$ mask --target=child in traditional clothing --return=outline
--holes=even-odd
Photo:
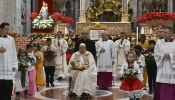
[[[126,62],[123,64],[120,72],[121,74],[124,78],[121,84],[120,89],[121,90],[127,92],[128,92],[128,93],[130,100],[135,100],[133,99],[139,100],[139,99],[142,95],[142,91],[140,90],[144,89],[144,87],[142,83],[139,79],[142,79],[143,81],[143,77],[141,73],[140,75],[141,72],[138,64],[136,63],[135,58],[135,53],[133,52],[129,52],[127,56],[127,62]]]
[[[20,92],[24,91],[25,95],[25,98],[29,97],[28,96],[28,82],[29,84],[28,75],[28,71],[27,71],[29,67],[30,65],[31,67],[31,64],[29,58],[27,57],[27,53],[25,49],[24,48],[20,48],[18,54],[18,67],[19,67],[17,72],[15,73],[15,77],[14,79],[16,87],[16,100],[19,100],[20,98]]]
[[[40,48],[39,44],[34,44],[33,46],[35,57],[36,55],[36,62],[35,66],[36,70],[36,85],[38,90],[46,87],[46,82],[44,74],[43,65],[44,58],[43,54],[40,50]]]
[[[31,66],[29,66],[28,70],[29,82],[28,93],[29,95],[33,95],[37,93],[36,84],[36,72],[35,68],[36,58],[33,52],[33,48],[31,44],[28,44],[26,47],[27,53],[28,55],[27,56],[30,60]]]

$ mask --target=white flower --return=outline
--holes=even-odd
[[[50,15],[49,18],[47,20],[43,21],[40,20],[41,16],[36,16],[38,17],[34,19],[32,23],[33,24],[33,28],[42,29],[51,28],[54,22],[54,21]]]

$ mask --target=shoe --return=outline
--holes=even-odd
[[[28,95],[23,96],[26,98],[28,98]]]
[[[73,98],[72,97],[74,98],[78,96],[74,93],[72,92],[69,92],[69,97]]]
[[[129,100],[135,100],[133,99],[129,97]]]
[[[46,84],[46,87],[49,87],[49,84]]]
[[[58,77],[57,80],[60,81],[64,78],[61,77]]]
[[[90,94],[86,93],[83,92],[80,97],[80,99],[87,99],[91,98]]]
[[[54,83],[50,83],[53,88],[55,86]]]
[[[135,100],[140,100],[140,98],[136,98]]]
[[[142,90],[146,90],[146,86],[145,88]]]
[[[16,100],[20,100],[20,96],[17,95],[15,99]]]
[[[152,91],[150,89],[149,94],[152,94]]]

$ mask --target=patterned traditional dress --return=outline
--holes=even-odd
[[[37,60],[35,65],[36,69],[36,84],[38,88],[42,88],[46,86],[45,78],[43,68],[43,63],[44,57],[42,52],[38,51],[36,51],[35,54]]]

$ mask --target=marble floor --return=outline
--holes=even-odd
[[[66,80],[59,81],[55,81],[55,87],[53,87],[45,88],[41,90],[34,96],[30,96],[27,98],[25,98],[21,96],[21,99],[19,100],[81,100],[78,98],[74,98],[72,99],[67,96],[68,94],[68,79],[64,79]],[[129,100],[128,95],[128,94],[119,90],[119,87],[121,83],[121,81],[116,81],[118,80],[114,81],[114,86],[110,88],[107,90],[97,90],[96,96],[93,98],[89,100]],[[140,100],[153,100],[153,95],[149,95],[148,92],[149,91],[144,90],[144,94]],[[13,95],[12,100],[14,100],[15,96],[14,97]]]

